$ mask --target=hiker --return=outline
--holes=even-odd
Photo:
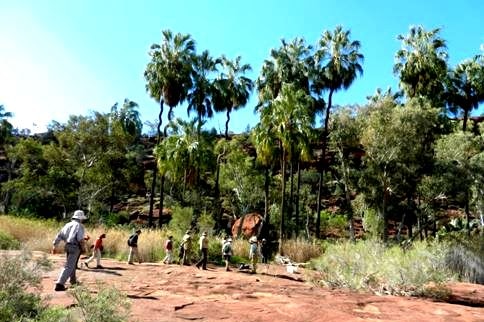
[[[141,231],[140,229],[137,229],[134,234],[131,235],[128,240],[128,245],[130,248],[128,259],[128,264],[133,265],[134,265],[133,260],[133,258],[135,255],[140,265],[142,263],[138,250],[138,238]]]
[[[260,250],[261,251],[262,263],[263,263],[267,264],[270,257],[270,250],[269,245],[266,239],[264,237],[261,241]]]
[[[101,261],[101,254],[103,250],[103,239],[106,238],[106,234],[103,233],[97,238],[93,247],[93,252],[91,257],[89,257],[85,262],[84,260],[84,264],[88,269],[89,267],[89,263],[96,259],[96,268],[98,269],[103,268],[100,263]]]
[[[229,264],[230,259],[232,255],[232,240],[230,237],[225,239],[224,240],[222,247],[222,254],[225,264],[225,269],[226,271],[230,271]]]
[[[202,235],[199,240],[199,247],[202,257],[197,263],[196,266],[198,268],[202,267],[203,270],[207,270],[208,252],[209,241],[207,236],[207,232],[203,232]]]
[[[180,265],[185,265],[189,264],[190,259],[189,256],[190,256],[191,244],[192,240],[191,239],[190,230],[187,230],[185,234],[182,239],[182,241],[180,247]]]
[[[74,285],[78,283],[76,277],[77,262],[82,251],[85,250],[85,239],[84,241],[85,230],[82,221],[87,219],[87,218],[82,210],[75,210],[71,219],[71,221],[62,228],[56,236],[53,242],[52,254],[56,254],[56,247],[62,239],[65,243],[66,261],[64,266],[60,273],[55,286],[55,291],[66,291],[65,284],[68,278],[70,279],[70,284]]]
[[[164,248],[165,250],[165,258],[164,256],[163,263],[166,264],[171,264],[171,263],[173,259],[173,240],[172,242],[173,236],[170,235],[166,241],[165,242]]]
[[[249,252],[249,258],[251,261],[252,268],[251,272],[255,275],[256,271],[259,253],[258,255],[258,241],[256,236],[252,236],[249,240],[250,245]]]

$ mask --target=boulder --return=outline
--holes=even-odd
[[[231,232],[233,237],[237,237],[239,230],[241,235],[248,238],[252,236],[257,235],[258,231],[263,219],[262,215],[255,213],[249,213],[242,216],[236,220],[232,226]]]

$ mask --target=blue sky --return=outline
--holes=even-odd
[[[447,40],[450,66],[480,53],[484,44],[484,0],[375,1],[349,0],[344,1],[316,0],[299,1],[279,0],[210,1],[192,0],[167,1],[161,0],[118,1],[112,0],[45,0],[17,1],[0,0],[0,103],[15,116],[10,121],[18,128],[30,128],[33,132],[43,131],[51,120],[65,122],[70,115],[86,115],[91,111],[108,112],[113,104],[128,98],[139,103],[142,120],[156,122],[159,105],[146,94],[143,73],[149,58],[147,53],[152,43],[160,42],[162,29],[191,34],[197,44],[197,51],[209,50],[213,56],[225,55],[232,59],[241,54],[243,62],[250,63],[254,70],[249,76],[255,79],[259,73],[263,60],[269,57],[270,48],[279,47],[282,37],[288,40],[301,36],[310,44],[314,44],[324,30],[333,30],[338,23],[351,30],[352,39],[360,41],[365,59],[363,66],[364,74],[346,91],[335,94],[334,103],[339,105],[361,103],[378,88],[398,87],[397,80],[392,73],[395,53],[401,45],[396,38],[398,34],[406,34],[410,25],[422,25],[428,29],[442,27],[441,37]],[[241,132],[248,126],[254,126],[259,118],[253,113],[256,93],[245,108],[233,114],[230,129],[235,132]],[[220,113],[207,125],[223,131],[226,115]],[[186,117],[186,107],[177,107],[176,116]],[[483,114],[482,106],[477,113]]]

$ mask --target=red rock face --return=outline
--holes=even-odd
[[[232,237],[236,237],[240,234],[240,235],[248,238],[252,236],[257,235],[259,228],[262,222],[262,216],[257,213],[249,213],[237,219],[234,223],[232,227]]]

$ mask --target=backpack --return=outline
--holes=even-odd
[[[230,243],[226,243],[223,245],[223,249],[222,250],[224,254],[229,254],[231,250],[231,246]]]
[[[127,241],[128,246],[130,246],[131,248],[132,244],[135,234],[134,234],[132,235],[131,235]]]

